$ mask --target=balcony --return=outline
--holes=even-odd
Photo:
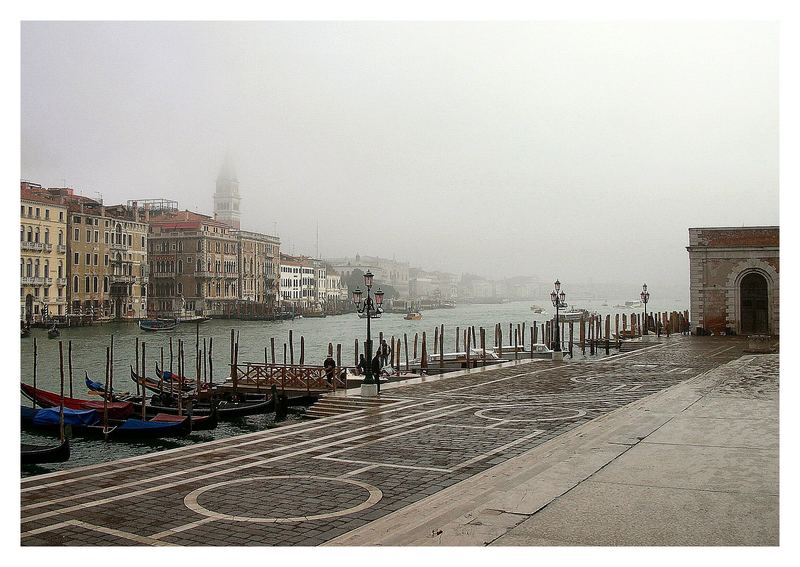
[[[66,304],[67,302],[67,301],[66,297],[58,297],[60,298],[56,298],[52,301],[56,304]]]
[[[171,272],[151,272],[149,277],[156,278],[169,278],[174,279],[178,274]]]
[[[67,246],[62,244],[58,244],[60,245],[57,245],[57,252],[60,253],[66,253],[67,249]]]
[[[125,251],[130,250],[130,246],[126,243],[111,243],[110,246],[111,250]]]
[[[21,241],[21,249],[25,250],[40,251],[44,251],[45,247],[44,243],[37,242]]]
[[[21,285],[31,285],[35,286],[44,285],[49,285],[53,282],[51,278],[37,277],[21,277]]]
[[[59,286],[66,286],[67,284],[67,278],[57,278],[56,280],[56,284]]]
[[[132,284],[136,282],[136,277],[127,275],[110,275],[110,284]]]

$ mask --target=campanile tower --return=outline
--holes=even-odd
[[[214,195],[214,212],[217,220],[225,223],[236,229],[240,229],[240,206],[239,183],[229,155],[226,157],[216,181],[216,191]]]

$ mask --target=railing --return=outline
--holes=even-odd
[[[67,246],[62,244],[58,244],[60,245],[57,245],[57,252],[60,253],[66,253],[67,249]]]
[[[270,364],[258,363],[241,363],[231,367],[231,379],[234,387],[245,386],[268,390],[274,385],[282,390],[305,391],[306,393],[328,391],[346,387],[346,380],[339,378],[342,368],[335,368],[332,384],[328,383],[324,367],[320,366]]]
[[[36,277],[22,277],[21,280],[22,285],[50,285],[52,282],[52,278]]]
[[[130,246],[126,243],[111,243],[110,246],[111,249],[114,250],[126,251],[130,249]]]
[[[22,241],[21,244],[21,248],[26,250],[30,250],[41,251],[45,250],[45,244],[40,242],[36,242]]]
[[[110,283],[121,283],[130,284],[135,283],[137,277],[126,275],[110,275]]]
[[[56,284],[59,286],[63,286],[67,285],[67,278],[56,278]]]

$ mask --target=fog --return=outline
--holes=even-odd
[[[130,199],[163,197],[178,200],[181,207],[211,214],[215,180],[226,154],[230,154],[240,180],[244,229],[280,234],[285,252],[315,255],[318,223],[320,256],[380,255],[410,262],[412,266],[488,276],[536,275],[547,281],[633,282],[632,296],[646,280],[654,292],[659,287],[688,288],[687,228],[697,226],[778,225],[778,25],[769,23],[401,23],[262,22],[258,23],[27,23],[22,24],[21,178],[47,186],[68,186],[110,204]]]

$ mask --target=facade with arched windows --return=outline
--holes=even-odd
[[[693,331],[717,334],[763,335],[779,335],[779,227],[744,227],[740,228],[689,228],[690,294],[691,319]]]
[[[20,320],[30,323],[38,323],[52,316],[65,314],[67,306],[67,281],[63,269],[67,254],[67,250],[62,241],[54,239],[54,235],[63,235],[67,229],[67,208],[38,185],[21,181],[20,249],[21,261],[20,284]]]

